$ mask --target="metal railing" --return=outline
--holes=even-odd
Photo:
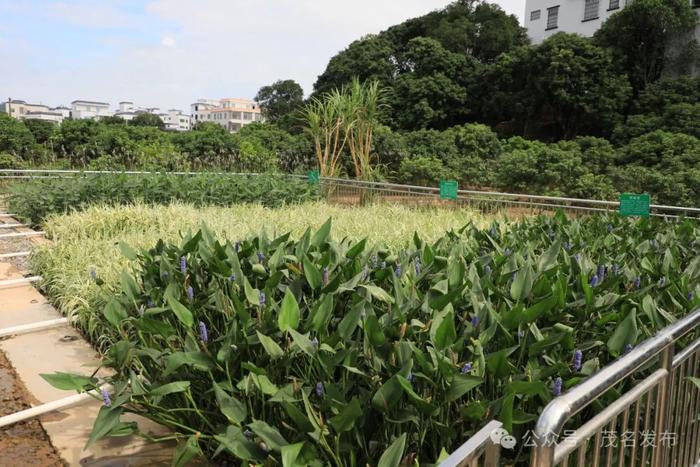
[[[354,205],[373,202],[385,202],[417,206],[433,206],[437,205],[470,207],[488,213],[506,213],[511,216],[527,215],[552,212],[562,210],[574,216],[584,214],[607,212],[616,212],[620,206],[618,201],[599,200],[474,190],[458,190],[457,199],[450,201],[440,199],[440,188],[381,182],[373,182],[348,179],[322,177],[320,181],[320,189],[330,203]],[[166,172],[30,169],[0,169],[0,181],[16,181],[40,178],[59,178],[79,176],[124,175],[161,175],[184,176],[205,175],[254,176],[263,175],[258,173],[210,172]],[[665,218],[692,217],[700,218],[700,208],[654,204],[650,206],[651,215]],[[305,175],[289,174],[278,175],[297,179],[304,179]]]
[[[485,467],[498,467],[500,460],[500,445],[498,441],[499,431],[502,427],[502,423],[494,420],[486,425],[446,459],[440,463],[440,467],[475,467],[483,465]]]
[[[534,444],[530,466],[549,467],[557,465],[578,466],[691,466],[700,462],[700,389],[688,378],[700,376],[700,339],[697,331],[694,336],[695,340],[679,348],[683,338],[700,329],[700,309],[665,328],[630,352],[562,395],[551,401],[542,412],[533,432]],[[587,413],[585,409],[595,402],[603,403],[605,397],[612,388],[622,394],[597,413]],[[641,373],[642,380],[634,380]],[[572,423],[581,425],[571,427]]]

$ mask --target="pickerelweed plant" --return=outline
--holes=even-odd
[[[109,383],[113,388],[96,421],[91,441],[138,431],[136,426],[119,421],[122,413],[138,413],[173,430],[180,439],[173,463],[182,465],[200,453],[211,459],[226,457],[255,464],[365,466],[431,465],[459,446],[485,422],[496,417],[518,438],[531,427],[540,409],[554,397],[692,309],[700,288],[700,232],[695,221],[628,220],[602,216],[571,220],[561,215],[521,220],[506,228],[480,229],[470,224],[429,244],[415,234],[412,247],[401,251],[367,247],[367,241],[332,240],[330,220],[314,233],[308,231],[296,241],[285,235],[272,240],[260,235],[237,244],[218,242],[206,228],[184,238],[180,244],[160,242],[151,249],[137,252],[124,244],[123,251],[134,263],[134,273],[124,271],[119,289],[99,312],[108,347],[103,363],[116,373],[104,379],[63,374],[45,376],[56,385],[83,390]],[[613,390],[599,402],[607,404],[616,396]]]

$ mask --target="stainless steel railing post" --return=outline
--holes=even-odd
[[[667,446],[665,446],[666,440],[664,435],[668,433],[670,421],[670,412],[673,376],[673,359],[675,352],[675,341],[666,347],[661,354],[660,359],[660,367],[668,372],[663,381],[659,386],[657,396],[657,405],[655,425],[655,438],[654,451],[652,463],[653,467],[662,467],[666,465],[666,455],[668,451]]]

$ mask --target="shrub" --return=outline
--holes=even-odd
[[[13,212],[37,225],[49,214],[83,209],[87,206],[100,203],[123,204],[139,200],[149,203],[164,204],[176,199],[199,205],[227,205],[250,202],[271,206],[312,200],[318,197],[317,189],[303,180],[271,175],[261,176],[245,176],[205,174],[201,175],[183,175],[153,174],[140,176],[117,175],[72,177],[63,179],[42,180],[38,179],[12,186],[12,191],[9,203]]]
[[[272,240],[263,235],[237,243],[219,243],[207,229],[185,236],[180,244],[160,242],[146,251],[122,250],[135,264],[135,273],[123,272],[119,290],[96,315],[109,346],[103,364],[115,370],[113,376],[102,379],[62,374],[45,376],[52,383],[81,390],[107,382],[113,385],[97,418],[91,440],[136,432],[136,424],[120,422],[120,415],[130,412],[145,416],[179,433],[182,440],[174,459],[181,465],[203,451],[208,458],[224,455],[239,463],[296,462],[306,465],[367,465],[396,450],[395,458],[430,464],[458,446],[486,420],[496,416],[509,432],[521,437],[552,397],[555,379],[562,378],[564,388],[575,384],[641,341],[697,306],[700,286],[699,228],[695,222],[632,221],[613,217],[592,217],[573,221],[561,215],[524,220],[505,229],[496,223],[487,231],[468,226],[429,245],[415,235],[413,247],[406,250],[368,249],[365,241],[332,241],[330,222],[294,241],[287,234]],[[572,364],[577,349],[583,356]]]

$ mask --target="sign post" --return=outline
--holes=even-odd
[[[619,202],[620,202],[619,209],[619,214],[624,217],[631,217],[636,216],[648,218],[650,214],[650,195],[646,194],[638,194],[624,193],[620,195]]]
[[[308,172],[308,182],[315,185],[319,184],[320,178],[319,171],[317,170],[313,170]]]
[[[454,180],[440,180],[440,198],[448,200],[456,200],[458,195],[458,182]]]

